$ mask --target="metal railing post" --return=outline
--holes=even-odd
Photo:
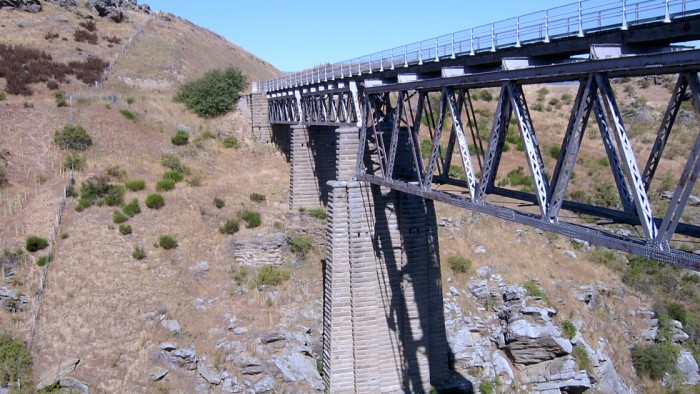
[[[516,47],[521,47],[520,34],[520,17],[518,16],[516,20]]]
[[[393,70],[395,69],[394,58],[394,48],[392,48],[391,51],[391,56],[390,69]]]
[[[621,30],[627,30],[628,28],[626,14],[626,4],[627,0],[623,0],[622,3],[622,23]]]
[[[438,55],[439,49],[439,41],[437,37],[435,39],[435,51],[436,49],[435,58],[435,62],[439,62],[439,53]]]
[[[475,55],[474,46],[474,37],[473,28],[471,28],[470,35],[470,47],[471,45],[470,55]]]
[[[671,22],[670,15],[669,4],[669,0],[665,0],[665,16],[664,21],[665,23],[669,23]]]
[[[549,43],[550,42],[548,28],[549,28],[548,23],[548,9],[546,9],[545,12],[545,34],[544,41],[545,43]]]
[[[578,0],[578,25],[579,29],[578,33],[578,37],[584,37],[583,28],[582,4],[582,0]]]
[[[455,59],[456,57],[455,50],[454,33],[452,33],[451,38],[451,59]]]
[[[383,68],[384,60],[384,52],[382,52],[382,54],[380,58],[380,72],[384,72],[384,66]]]
[[[406,68],[408,67],[407,54],[407,46],[404,46],[404,67]]]
[[[496,46],[495,29],[495,25],[496,24],[492,23],[491,35],[491,52],[495,52],[496,50]]]
[[[372,54],[370,54],[368,55],[369,63],[369,74],[372,74],[373,72],[372,58]]]
[[[418,65],[422,65],[423,64],[422,55],[422,44],[419,40],[418,44],[419,43],[418,60]]]

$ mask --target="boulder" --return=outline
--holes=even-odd
[[[271,332],[262,336],[261,341],[264,344],[268,344],[286,340],[286,338],[285,333],[279,332]]]
[[[181,331],[181,327],[179,323],[175,320],[164,320],[160,323],[164,328],[173,333],[178,333]]]
[[[487,280],[472,280],[467,283],[469,289],[476,298],[481,299],[486,299],[490,294]]]
[[[682,376],[681,385],[688,385],[692,386],[700,384],[700,371],[697,363],[691,352],[686,350],[682,350],[679,355],[677,361],[676,365],[678,370]]]
[[[253,389],[255,394],[259,394],[273,392],[276,388],[275,382],[271,376],[265,376],[260,379],[253,385]]]
[[[482,279],[488,279],[494,271],[494,267],[487,265],[479,267],[475,270],[475,271],[478,277]]]
[[[60,364],[57,371],[41,378],[36,388],[38,392],[45,388],[54,386],[61,383],[59,382],[75,371],[80,361],[80,357],[73,357]]]
[[[104,18],[107,17],[118,23],[123,21],[124,15],[122,5],[125,2],[122,0],[88,0],[88,6],[96,12],[99,16]]]
[[[320,391],[325,388],[323,381],[318,371],[315,358],[309,356],[299,348],[281,357],[274,358],[272,362],[280,372],[284,381],[289,382],[303,382],[312,388]]]
[[[512,356],[515,363],[527,365],[549,360],[569,354],[572,352],[572,346],[570,341],[561,337],[561,330],[550,323],[542,324],[538,324],[528,319],[520,319],[509,322],[505,334],[505,343]]]
[[[221,374],[217,371],[216,371],[214,367],[209,365],[205,365],[204,363],[198,363],[197,370],[198,374],[206,381],[210,384],[215,385],[220,385],[222,382]]]
[[[586,371],[581,371],[576,369],[576,362],[572,356],[567,356],[531,365],[521,368],[522,383],[527,384],[531,384],[536,391],[542,393],[554,392],[558,393],[562,392],[571,393],[582,393],[591,388],[592,386],[590,379]]]
[[[167,364],[174,368],[183,368],[187,370],[196,370],[198,361],[196,350],[194,346],[186,348],[180,348],[170,343],[164,343],[160,345],[161,353]]]
[[[170,371],[166,369],[163,369],[152,372],[150,376],[151,381],[155,381],[153,382],[159,381],[165,378],[165,377],[169,372]]]
[[[36,13],[42,11],[42,6],[40,0],[0,0],[0,8],[7,7],[12,8],[16,8],[27,12]]]

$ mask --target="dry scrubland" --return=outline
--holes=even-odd
[[[83,59],[88,53],[116,63],[107,81],[100,88],[90,88],[75,80],[60,88],[68,93],[81,93],[83,98],[74,100],[72,108],[57,108],[53,93],[41,85],[32,86],[36,93],[29,97],[10,96],[0,103],[0,148],[10,152],[7,169],[10,185],[0,190],[0,248],[21,247],[29,234],[48,236],[67,175],[62,166],[64,155],[52,142],[54,132],[74,120],[91,134],[94,146],[85,155],[87,168],[76,174],[77,184],[116,165],[126,172],[125,179],[144,179],[146,191],[126,192],[126,202],[137,197],[143,212],[128,221],[134,233],[123,236],[112,221],[113,207],[92,207],[76,213],[77,199],[69,199],[55,258],[50,264],[45,297],[33,344],[35,379],[74,355],[82,358],[76,374],[98,392],[147,392],[192,386],[189,375],[172,374],[167,383],[154,386],[147,377],[158,365],[153,359],[159,343],[167,341],[196,345],[199,354],[216,360],[215,342],[226,330],[227,314],[234,315],[250,330],[243,340],[284,324],[290,327],[307,323],[295,313],[301,306],[321,302],[321,251],[290,269],[293,279],[280,286],[274,303],[248,283],[239,286],[241,269],[223,250],[231,237],[219,233],[219,226],[245,208],[261,212],[262,227],[239,232],[273,232],[291,225],[286,201],[289,173],[284,157],[273,148],[252,142],[244,116],[239,112],[211,120],[199,119],[171,100],[179,84],[202,75],[209,69],[234,65],[255,81],[279,74],[272,66],[213,34],[178,18],[150,20],[144,15],[130,12],[128,22],[117,24],[97,19],[98,35],[119,37],[123,43],[110,45],[103,39],[96,45],[73,42],[72,31],[81,20],[46,3],[42,13],[32,14],[0,10],[1,30],[0,39],[44,49],[61,61]],[[627,332],[640,333],[628,311],[651,306],[655,300],[624,285],[611,268],[587,261],[590,252],[576,250],[578,260],[562,253],[574,249],[569,239],[458,210],[438,204],[438,216],[462,220],[462,227],[440,227],[440,242],[445,287],[449,276],[462,286],[473,273],[454,273],[444,264],[450,256],[464,256],[472,260],[472,267],[489,264],[511,284],[538,278],[562,320],[583,320],[583,333],[590,344],[604,336],[612,345],[616,368],[630,382],[637,380],[629,358]],[[547,167],[551,172],[555,162],[549,151],[560,144],[568,119],[570,103],[557,108],[566,95],[575,96],[575,85],[550,86],[525,88],[531,108],[542,94],[543,111],[531,111]],[[602,180],[610,181],[599,136],[592,137],[596,125],[591,121],[571,190],[590,194]],[[162,154],[175,154],[192,172],[174,191],[163,192],[167,204],[161,210],[146,209],[144,201],[166,170],[160,164]],[[659,117],[669,98],[668,85],[629,81],[613,85],[623,105],[644,101]],[[590,311],[576,300],[575,288],[599,282],[618,291],[605,299],[606,307]],[[40,254],[30,256],[13,285],[25,294],[34,295],[39,273],[34,261]],[[645,142],[637,157],[646,159],[656,127],[631,121],[633,140]],[[499,179],[527,162],[514,139],[503,159]],[[0,325],[24,336],[31,312],[12,314],[1,312]],[[190,141],[210,131],[215,138],[178,148],[169,141],[179,124],[190,129]],[[686,155],[698,122],[675,136],[668,151],[681,156]],[[481,125],[490,125],[496,102],[482,99],[475,103]],[[179,320],[184,331],[176,336],[160,326],[160,316]],[[180,246],[168,251],[154,246],[161,234],[173,234]],[[678,174],[683,163],[671,160],[659,168],[659,174]],[[222,138],[235,136],[241,145],[238,149],[223,148]],[[135,244],[144,247],[147,258],[137,261],[131,256]],[[662,391],[658,384],[637,381],[639,390]],[[252,192],[266,195],[266,201],[257,203],[248,198]],[[197,311],[194,302],[199,297],[209,306]],[[222,210],[211,203],[216,196],[225,200]],[[206,260],[209,271],[198,272],[197,265]],[[69,22],[55,22],[55,15],[67,15]],[[125,46],[141,27],[145,26],[124,53]],[[45,40],[45,34],[58,32],[61,37]],[[463,303],[476,315],[478,305]],[[477,254],[474,250],[482,245],[487,253]],[[135,120],[127,119],[124,110],[134,115]]]

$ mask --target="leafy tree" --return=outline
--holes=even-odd
[[[67,125],[61,130],[55,132],[54,138],[54,142],[61,150],[67,150],[86,151],[92,144],[92,140],[83,127],[79,125]]]
[[[237,69],[232,66],[224,70],[213,70],[207,73],[200,79],[192,81],[184,85],[177,93],[174,97],[175,101],[183,103],[188,109],[201,117],[209,118],[219,116],[227,113],[234,109],[242,91],[247,85],[246,77]]]

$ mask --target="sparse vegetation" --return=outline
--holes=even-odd
[[[505,178],[499,181],[499,186],[506,186],[511,185],[515,187],[520,186],[522,191],[532,191],[533,183],[532,177],[528,174],[525,174],[523,167],[519,167],[515,170],[513,170],[508,173]]]
[[[104,176],[96,176],[88,179],[81,186],[81,195],[76,211],[80,212],[86,208],[96,204],[98,205],[119,206],[123,203],[123,199],[125,191],[124,186],[114,185],[110,184],[108,178]]]
[[[183,146],[188,144],[189,142],[189,135],[190,134],[185,131],[177,131],[173,136],[171,139],[172,144],[178,146]]]
[[[120,211],[114,211],[113,214],[113,220],[112,218],[113,223],[118,224],[124,223],[124,222],[128,221],[128,217],[125,215]]]
[[[145,189],[145,181],[143,180],[137,179],[139,180],[131,180],[126,182],[125,185],[126,189],[130,191],[135,192],[140,191]]]
[[[76,29],[74,32],[74,38],[75,42],[86,42],[92,45],[96,45],[98,42],[98,35],[89,31],[81,29]]]
[[[258,203],[261,203],[266,201],[266,196],[262,194],[256,193],[252,193],[249,197],[251,201]]]
[[[124,179],[127,175],[126,170],[122,169],[119,165],[114,165],[112,166],[107,167],[105,171],[108,176],[113,179],[120,180]]]
[[[135,122],[139,121],[138,120],[138,118],[136,114],[135,114],[131,111],[127,109],[122,109],[120,112],[125,118]]]
[[[59,91],[54,93],[54,96],[57,107],[66,107],[68,104],[66,100],[65,94],[63,91]]]
[[[209,118],[219,116],[227,113],[234,109],[242,91],[246,88],[247,84],[245,76],[237,69],[233,67],[230,67],[225,70],[213,70],[207,73],[201,79],[190,82],[184,85],[177,93],[174,97],[175,101],[183,103],[187,109],[201,117]]]
[[[454,273],[464,273],[468,272],[471,268],[472,263],[469,259],[462,256],[450,256],[448,259],[448,265]]]
[[[171,170],[179,172],[185,175],[189,174],[190,172],[189,168],[183,164],[177,156],[172,154],[163,154],[161,157],[161,164],[162,166]]]
[[[299,234],[293,234],[290,238],[289,243],[291,252],[295,254],[301,258],[305,258],[310,252],[314,250],[314,241],[311,237]]]
[[[260,226],[261,222],[261,214],[255,211],[245,210],[239,214],[240,218],[246,222],[246,228],[255,228]]]
[[[591,360],[588,354],[583,346],[576,345],[573,349],[572,354],[576,360],[577,365],[579,370],[585,370],[589,372],[589,373],[593,371],[593,368]]]
[[[176,182],[170,179],[163,179],[159,181],[158,181],[156,185],[156,191],[171,191],[175,189]]]
[[[526,282],[522,285],[525,289],[526,291],[528,296],[541,298],[545,301],[547,299],[547,295],[535,281],[531,280]]]
[[[44,249],[48,246],[48,242],[45,238],[33,235],[26,237],[25,244],[25,248],[28,252],[32,253]]]
[[[79,125],[67,125],[61,130],[55,132],[54,137],[54,142],[60,149],[64,150],[85,151],[92,146],[92,140],[83,127]]]
[[[311,209],[309,212],[309,216],[310,216],[317,219],[324,220],[327,218],[327,212],[322,208],[314,208],[316,209]]]
[[[119,228],[119,232],[123,235],[128,235],[132,233],[132,229],[131,225],[120,225]]]
[[[239,147],[239,143],[236,137],[232,136],[228,136],[223,139],[222,143],[224,148],[229,148],[238,149]]]
[[[132,252],[132,257],[137,260],[141,260],[145,258],[146,256],[146,254],[142,246],[135,245]]]
[[[85,169],[87,164],[85,159],[82,155],[77,152],[68,152],[65,157],[63,164],[63,169],[68,170],[72,169],[76,171],[81,171]]]
[[[257,279],[256,281],[257,287],[268,286],[276,286],[290,279],[290,274],[282,269],[269,265],[261,267],[258,271]]]
[[[148,195],[145,201],[145,204],[148,208],[153,209],[158,209],[162,208],[165,204],[165,201],[161,194],[151,194],[149,195]]]
[[[138,199],[132,199],[130,203],[123,205],[122,208],[123,212],[129,217],[133,217],[138,214],[141,213],[141,210]]]
[[[482,380],[479,386],[479,392],[482,394],[495,394],[495,390],[496,386],[494,381],[486,379]]]
[[[0,338],[0,386],[4,387],[11,382],[15,383],[19,381],[24,386],[31,387],[31,381],[32,359],[31,355],[29,351],[21,340],[17,338],[13,338],[9,333],[1,333]]]
[[[219,228],[220,233],[225,234],[233,234],[239,231],[239,220],[234,218],[227,221],[223,226]]]
[[[43,267],[48,263],[52,261],[53,257],[52,255],[45,255],[38,258],[36,263],[38,267]]]
[[[493,96],[490,91],[486,89],[483,89],[479,91],[478,96],[479,100],[489,102],[493,100]]]
[[[184,176],[183,174],[177,171],[168,171],[164,173],[163,178],[165,180],[170,180],[177,183],[183,180]]]
[[[218,197],[214,197],[213,201],[213,205],[217,208],[220,209],[224,207],[225,205],[225,201],[222,199]]]
[[[164,234],[159,237],[158,245],[164,249],[167,250],[173,249],[177,247],[178,243],[176,239],[172,236],[167,234]]]
[[[577,330],[575,326],[571,321],[567,320],[565,320],[562,324],[562,328],[565,335],[568,339],[570,339],[574,338],[577,332]]]
[[[654,380],[660,380],[668,373],[672,371],[675,367],[679,351],[677,345],[665,342],[667,343],[638,344],[634,345],[631,350],[632,361],[638,376],[642,377],[646,376]]]

